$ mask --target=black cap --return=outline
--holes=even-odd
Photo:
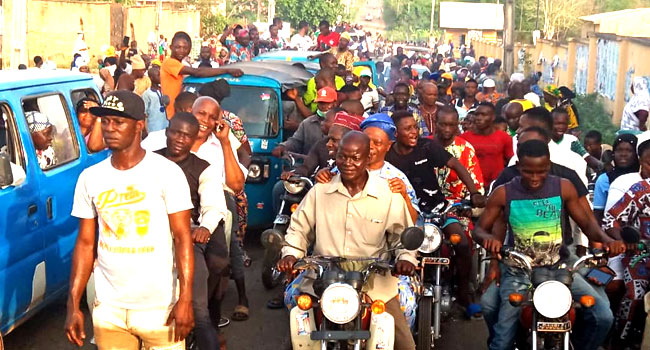
[[[97,116],[118,116],[138,120],[145,120],[145,110],[144,103],[141,97],[131,91],[123,90],[119,90],[108,93],[101,107],[91,107],[90,112]]]

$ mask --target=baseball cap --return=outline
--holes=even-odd
[[[91,107],[90,111],[93,115],[100,116],[118,116],[138,120],[145,120],[145,111],[143,99],[133,92],[125,90],[117,90],[108,94],[101,107]]]
[[[646,131],[642,133],[637,135],[637,154],[638,154],[642,144],[647,143],[649,140],[650,142],[650,131]]]
[[[495,83],[495,81],[491,79],[486,79],[483,83],[483,87],[488,88],[492,88],[496,86]]]
[[[317,92],[317,97],[315,98],[315,102],[333,102],[337,101],[337,92],[331,87],[327,86],[322,88]]]

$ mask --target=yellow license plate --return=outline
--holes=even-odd
[[[571,323],[568,321],[564,322],[538,322],[537,325],[537,331],[542,332],[565,332],[571,330]]]

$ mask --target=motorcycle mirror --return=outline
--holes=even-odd
[[[640,231],[635,228],[631,226],[626,226],[622,228],[621,233],[621,237],[625,243],[638,243],[640,240]]]
[[[424,239],[424,231],[417,227],[408,227],[401,233],[400,241],[404,249],[410,250],[414,250],[420,247]]]
[[[285,245],[285,240],[281,233],[276,230],[268,229],[263,232],[260,239],[263,246],[268,249],[279,250]]]

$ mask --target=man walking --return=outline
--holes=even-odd
[[[194,325],[192,306],[193,255],[189,223],[192,204],[186,179],[181,169],[174,163],[156,154],[148,152],[140,147],[141,134],[145,127],[144,104],[139,96],[130,91],[117,91],[108,95],[101,107],[91,107],[91,113],[102,117],[102,132],[107,146],[113,153],[109,158],[83,171],[78,180],[73,204],[72,215],[80,218],[79,232],[73,256],[69,298],[67,304],[66,334],[70,342],[81,347],[85,338],[83,314],[78,306],[89,277],[97,253],[97,265],[94,270],[96,291],[95,305],[92,313],[95,339],[99,349],[182,349],[185,338]]]

